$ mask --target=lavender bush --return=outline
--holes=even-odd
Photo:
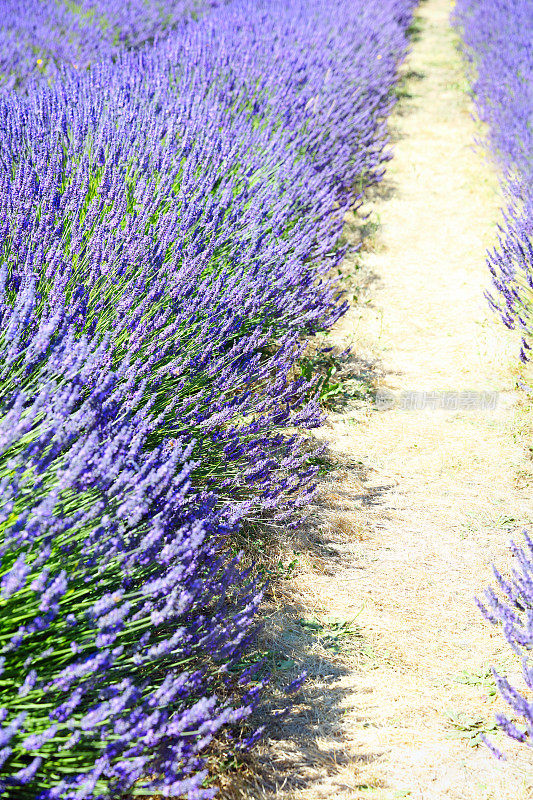
[[[481,117],[488,125],[490,147],[501,168],[502,180],[508,199],[505,221],[501,227],[498,246],[488,254],[488,262],[493,278],[494,289],[488,299],[510,329],[518,328],[522,335],[521,360],[529,361],[533,331],[533,54],[531,46],[533,31],[533,2],[526,0],[458,0],[454,16],[461,33],[472,70],[474,99]],[[513,546],[517,567],[509,579],[496,572],[498,591],[488,589],[482,610],[493,623],[501,626],[505,638],[522,662],[524,681],[529,690],[533,690],[533,667],[530,654],[533,647],[533,543],[527,535],[523,547]],[[514,720],[502,715],[497,716],[499,725],[511,737],[532,747],[533,739],[533,705],[526,693],[510,685],[507,679],[494,673],[499,691],[512,710]]]
[[[531,45],[533,29],[533,1],[525,0],[458,0],[454,18],[462,33],[466,53],[472,64],[474,98],[481,118],[488,123],[490,146],[502,169],[502,181],[509,201],[499,239],[499,244],[488,256],[488,263],[493,277],[494,289],[489,299],[508,327],[520,329],[522,336],[521,360],[528,361],[533,334],[533,57]]]
[[[392,106],[397,61],[404,55],[412,0],[387,0],[376,7],[365,2],[236,0],[195,17],[191,3],[127,3],[41,3],[27,16],[22,2],[4,3],[0,106],[0,482],[0,605],[3,621],[0,630],[0,796],[63,800],[157,793],[164,796],[209,797],[203,752],[221,727],[238,727],[254,706],[262,684],[255,667],[245,668],[262,590],[235,556],[235,534],[242,519],[294,523],[313,490],[314,468],[294,428],[316,426],[322,414],[298,365],[305,336],[328,328],[345,310],[331,271],[344,253],[338,243],[346,208],[365,186],[380,179],[387,156],[385,119]]]
[[[89,798],[119,794],[135,784],[135,793],[149,791],[209,798],[211,791],[193,792],[205,778],[198,755],[223,724],[235,723],[250,712],[250,697],[243,696],[236,707],[229,701],[231,671],[248,643],[260,594],[222,544],[234,519],[216,508],[215,497],[191,489],[191,446],[180,439],[155,448],[146,444],[158,421],[126,361],[111,367],[113,352],[109,341],[74,336],[67,314],[47,314],[35,324],[36,293],[30,284],[19,292],[13,307],[2,307],[2,396],[0,416],[2,506],[0,605],[3,620],[0,634],[1,762],[0,790],[4,796]],[[247,677],[243,672],[235,677],[246,685]],[[217,699],[222,686],[226,699]]]
[[[533,689],[533,667],[530,654],[533,647],[533,541],[526,533],[524,546],[512,545],[516,566],[510,577],[503,576],[499,571],[495,569],[497,589],[490,588],[485,591],[484,603],[478,603],[485,616],[494,624],[500,626],[507,641],[521,661],[523,680],[527,689],[513,687],[507,679],[493,670],[494,677],[500,694],[513,711],[513,719],[498,713],[497,721],[502,730],[512,738],[531,747],[533,746],[533,703],[528,695]],[[496,756],[503,755],[495,750]]]
[[[45,82],[52,80],[66,67],[82,70],[102,60],[115,56],[125,49],[143,46],[179,27],[188,20],[216,5],[218,0],[124,0],[120,3],[104,0],[33,0],[3,0],[0,4],[1,17],[0,54],[0,83],[12,88],[21,89],[29,79],[36,78]]]

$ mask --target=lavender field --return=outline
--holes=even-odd
[[[333,273],[344,252],[339,242],[345,210],[367,186],[379,180],[388,157],[386,128],[398,63],[404,54],[412,0],[387,0],[376,9],[365,2],[141,2],[42,2],[2,2],[0,57],[1,349],[1,671],[0,796],[27,798],[93,798],[146,795],[211,797],[203,756],[214,737],[224,734],[228,753],[248,748],[261,732],[245,724],[265,683],[261,661],[251,658],[262,588],[256,569],[240,566],[237,532],[242,522],[266,526],[296,524],[314,489],[315,459],[287,429],[315,427],[321,419],[316,387],[299,366],[305,336],[328,329],[345,310]]]
[[[533,559],[531,481],[516,489],[513,475],[527,473],[525,435],[509,422],[518,404],[531,408],[526,370],[533,345],[533,0],[201,0],[0,0],[0,797],[9,800],[91,800],[145,798],[313,800],[410,797],[419,800],[527,800],[525,758],[533,736]],[[380,393],[422,392],[509,396],[496,412],[376,409]],[[460,671],[480,676],[488,698],[443,691]],[[453,702],[471,717],[447,726],[463,732],[457,750],[441,731]],[[475,161],[472,111],[481,122],[475,132],[486,162]],[[501,519],[511,519],[516,545],[509,549]],[[481,598],[494,560],[498,585]],[[367,234],[378,214],[382,247]],[[366,392],[347,391],[354,374]],[[500,766],[509,740],[510,767]],[[486,190],[494,173],[502,188]]]

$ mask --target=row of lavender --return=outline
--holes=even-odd
[[[508,328],[520,330],[522,338],[521,359],[530,360],[533,337],[533,49],[531,45],[533,34],[533,0],[458,0],[454,14],[455,22],[459,27],[472,68],[474,98],[481,118],[488,124],[490,147],[501,168],[502,182],[508,201],[498,246],[487,255],[494,288],[489,300]],[[500,593],[487,590],[484,612],[493,623],[501,625],[507,641],[522,660],[524,681],[533,690],[533,666],[530,655],[533,645],[533,541],[527,535],[524,547],[513,547],[518,565],[510,579],[496,573]],[[522,692],[511,686],[505,678],[496,675],[499,690],[513,711],[513,718],[522,720],[519,726],[503,715],[499,715],[499,723],[509,736],[533,746],[533,705]]]
[[[359,189],[380,178],[386,156],[385,118],[391,107],[398,60],[404,55],[412,0],[385,0],[377,6],[362,0],[235,0],[194,20],[165,19],[171,35],[136,50],[120,48],[121,3],[68,3],[83,20],[85,34],[62,40],[66,16],[59,3],[39,3],[36,16],[24,15],[23,2],[3,3],[14,57],[1,56],[6,87],[0,95],[0,613],[0,797],[96,799],[125,793],[208,798],[204,753],[214,735],[225,729],[228,747],[247,747],[256,734],[239,736],[239,727],[255,705],[263,684],[249,657],[261,589],[235,556],[235,533],[244,518],[271,525],[294,521],[312,491],[314,468],[294,429],[319,422],[320,408],[298,367],[304,336],[329,327],[345,310],[330,272],[343,255],[338,243],[345,210]],[[127,45],[156,39],[160,3],[136,4],[155,11],[148,24],[122,37]],[[115,22],[108,58],[85,30]]]
[[[218,0],[124,0],[118,3],[107,0],[23,0],[0,0],[2,35],[0,39],[0,84],[12,89],[19,89],[36,76],[45,80],[56,79],[65,65],[82,70],[92,64],[117,55],[125,49],[138,48],[166,35],[200,13],[218,4]]]

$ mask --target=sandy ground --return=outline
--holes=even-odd
[[[481,131],[472,118],[463,70],[448,23],[450,0],[426,0],[418,13],[420,28],[407,63],[404,95],[390,123],[395,154],[380,190],[367,206],[365,250],[344,266],[348,272],[360,261],[358,300],[330,337],[339,349],[352,343],[354,353],[341,365],[352,397],[340,397],[320,437],[329,442],[331,468],[323,478],[316,528],[298,534],[292,543],[299,565],[275,596],[266,632],[277,655],[280,676],[306,665],[311,676],[287,720],[271,729],[259,753],[256,777],[221,794],[228,797],[306,799],[521,800],[533,797],[533,754],[491,731],[495,709],[503,709],[489,673],[491,664],[512,675],[520,670],[499,633],[484,621],[473,600],[491,580],[491,562],[508,569],[510,538],[518,538],[533,518],[531,464],[527,456],[529,418],[516,391],[518,342],[489,310],[482,291],[489,284],[483,251],[495,241],[500,202],[495,172],[472,143]],[[479,732],[488,732],[508,753],[508,761],[499,763],[479,741]],[[347,219],[347,237],[356,237],[362,225]]]

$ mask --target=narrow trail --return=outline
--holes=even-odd
[[[325,478],[320,509],[323,525],[308,550],[269,622],[273,645],[309,668],[310,679],[291,717],[263,749],[266,781],[247,796],[304,799],[352,798],[434,800],[525,800],[533,797],[533,756],[496,733],[494,740],[508,752],[508,761],[499,763],[477,739],[478,732],[490,730],[496,708],[502,709],[488,671],[492,664],[513,675],[520,670],[498,631],[484,621],[473,600],[491,580],[491,562],[505,569],[510,563],[508,543],[533,519],[531,467],[521,428],[531,424],[516,392],[517,342],[488,309],[483,293],[489,282],[484,259],[485,249],[495,242],[500,203],[495,172],[472,143],[480,132],[472,118],[463,70],[449,25],[450,0],[426,0],[418,12],[419,31],[406,65],[405,94],[390,122],[395,152],[384,183],[366,210],[379,225],[364,253],[365,279],[359,299],[331,336],[338,348],[353,345],[353,376],[390,403],[381,409],[370,396],[338,409],[319,435],[329,442],[335,469]]]

